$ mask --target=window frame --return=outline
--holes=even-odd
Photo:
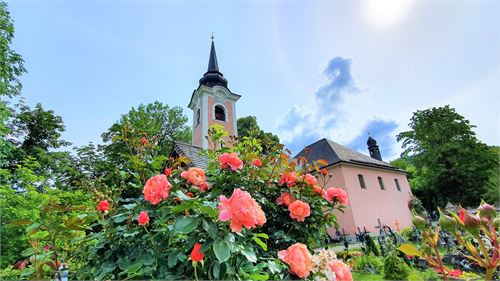
[[[360,188],[363,189],[367,189],[366,184],[364,180],[364,176],[362,174],[358,174],[358,181],[360,185]]]
[[[397,190],[401,192],[402,191],[401,187],[399,183],[399,181],[396,177],[394,180]]]
[[[379,184],[381,190],[386,190],[385,187],[383,180],[384,179],[380,176],[377,177]]]

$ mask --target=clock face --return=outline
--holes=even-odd
[[[216,94],[215,92],[215,97],[217,102],[219,103],[223,103],[224,101],[223,94],[219,92],[217,92]]]

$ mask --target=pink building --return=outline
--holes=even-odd
[[[310,153],[306,155],[305,148],[295,157],[306,156],[309,161],[323,159],[329,164],[324,167],[334,176],[327,183],[326,187],[334,186],[345,189],[349,198],[349,203],[344,213],[336,212],[340,226],[339,230],[351,235],[356,232],[358,226],[362,231],[364,227],[371,232],[378,232],[377,228],[379,220],[381,224],[386,225],[396,230],[411,226],[411,214],[408,204],[411,194],[405,171],[396,168],[382,161],[381,155],[375,140],[369,136],[368,145],[371,157],[352,150],[335,142],[326,139],[322,139],[308,146]],[[330,236],[335,236],[336,229],[332,228],[328,229]]]

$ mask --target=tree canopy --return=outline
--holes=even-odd
[[[488,182],[493,173],[498,173],[498,157],[485,144],[478,141],[473,130],[476,127],[453,109],[448,106],[416,111],[411,119],[409,126],[411,130],[403,132],[397,135],[397,139],[402,142],[403,157],[413,157],[412,162],[416,169],[412,187],[416,196],[420,198],[427,208],[434,208],[438,206],[443,206],[448,202],[465,206],[476,206],[488,191]]]
[[[264,132],[259,126],[257,122],[257,118],[254,116],[245,116],[247,117],[242,117],[237,120],[238,135],[240,138],[247,137],[251,136],[262,141],[265,147],[263,147],[263,152],[265,153],[271,149],[271,147],[280,143],[279,137],[276,135],[269,132]]]

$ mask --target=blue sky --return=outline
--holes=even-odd
[[[22,1],[8,1],[16,29],[14,49],[24,57],[29,73],[23,76],[23,95],[29,104],[41,103],[63,117],[67,130],[63,137],[75,145],[100,141],[100,135],[133,106],[158,100],[173,106],[182,106],[188,116],[193,118],[187,106],[191,94],[207,67],[211,32],[215,32],[219,67],[229,82],[229,88],[242,96],[237,105],[238,116],[255,115],[262,129],[275,132],[295,153],[310,142],[326,137],[365,153],[367,130],[378,140],[385,160],[396,158],[401,149],[394,136],[406,129],[413,111],[449,104],[476,125],[479,139],[491,145],[499,145],[499,6],[497,1],[435,1],[403,2],[384,0],[375,2],[319,1],[84,1]]]

